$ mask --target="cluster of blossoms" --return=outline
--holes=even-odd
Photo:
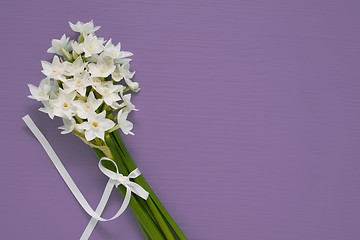
[[[52,45],[47,52],[55,54],[51,63],[42,60],[42,73],[46,76],[37,87],[31,84],[28,85],[31,93],[30,98],[41,101],[44,106],[38,110],[48,114],[52,120],[55,116],[62,118],[64,125],[58,128],[63,130],[62,134],[73,132],[89,141],[100,139],[104,140],[106,131],[112,131],[119,128],[126,134],[132,134],[133,124],[127,120],[128,114],[137,108],[130,102],[131,94],[126,92],[132,91],[136,92],[140,90],[138,83],[131,80],[135,73],[129,70],[130,57],[132,53],[125,51],[121,51],[121,44],[114,45],[111,39],[107,41],[93,34],[101,27],[94,27],[93,21],[86,23],[79,22],[75,24],[69,23],[72,30],[79,33],[78,41],[70,40],[65,34],[59,39],[52,39]],[[113,116],[114,111],[118,111],[117,116]]]

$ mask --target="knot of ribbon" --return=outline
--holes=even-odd
[[[149,197],[149,193],[145,190],[138,184],[134,182],[131,182],[130,179],[133,179],[138,177],[141,173],[137,168],[134,170],[127,176],[120,174],[118,168],[116,164],[113,160],[106,157],[102,157],[99,162],[98,166],[101,171],[105,175],[110,179],[114,181],[114,184],[117,188],[120,184],[125,186],[127,190],[126,195],[129,193],[133,192],[145,200]],[[102,164],[103,161],[110,161],[116,169],[116,173],[104,167]]]

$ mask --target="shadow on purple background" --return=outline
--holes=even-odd
[[[72,135],[61,135],[57,128],[61,124],[59,120],[52,121],[44,114],[35,110],[41,106],[28,98],[27,83],[38,84],[42,78],[40,60],[50,60],[51,55],[46,53],[52,39],[71,32],[67,22],[94,20],[95,24],[103,27],[96,33],[106,39],[113,38],[113,42],[121,41],[123,49],[134,52],[132,69],[142,89],[133,101],[140,110],[131,116],[135,124],[135,136],[126,137],[125,142],[139,167],[167,208],[189,239],[300,240],[360,240],[360,160],[360,125],[359,36],[360,4],[356,1],[285,1],[97,1],[10,1],[2,3],[0,11],[1,51],[0,124],[2,161],[0,172],[1,214],[0,239],[78,239],[89,218],[70,193],[41,147],[25,127],[21,117],[29,113],[47,137],[92,206],[98,202],[106,181],[97,168],[97,159],[89,148]],[[98,225],[91,239],[143,239],[132,213],[128,210],[118,220]],[[114,192],[105,216],[110,216],[118,208],[121,195]]]

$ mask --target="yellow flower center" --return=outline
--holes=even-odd
[[[96,127],[98,127],[98,124],[95,122],[93,122],[93,126]]]
[[[86,105],[86,108],[90,109],[91,107],[92,106]]]
[[[77,81],[78,84],[82,83],[81,82],[81,80]]]
[[[66,107],[64,108],[68,107],[68,104],[67,103],[63,103],[63,107]]]

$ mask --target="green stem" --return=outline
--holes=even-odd
[[[69,52],[62,47],[60,50],[61,50],[61,51],[67,59],[71,62],[73,62],[73,59]]]
[[[81,118],[76,115],[73,117],[76,119],[77,123],[82,123],[83,121]]]
[[[144,236],[146,240],[152,240],[148,233],[147,233],[145,229],[138,218],[137,216],[136,218],[137,220],[141,230],[142,231]]]
[[[79,42],[78,40],[79,44],[83,42],[84,40],[84,36],[82,32],[79,37]]]
[[[139,220],[139,216],[135,215],[137,221],[144,235],[146,240],[152,240],[149,235],[146,231],[140,219]],[[116,170],[114,166],[109,162],[103,162],[103,165],[107,168],[113,171],[115,171]],[[95,151],[99,158],[104,157],[102,156],[106,156],[100,151],[97,150]]]
[[[76,96],[77,97],[85,102],[87,102],[87,98],[82,96],[81,95],[77,93]]]
[[[151,239],[156,240],[165,240],[164,236],[163,235],[154,222],[148,214],[139,204],[134,196],[132,194],[130,202],[130,206],[133,211],[135,215],[137,215],[144,228],[151,238]],[[121,173],[125,175],[125,174],[128,175],[129,173],[121,158],[116,149],[116,146],[112,141],[109,135],[108,134],[105,138],[106,143],[109,148],[113,158],[112,158],[116,163],[121,171]],[[125,191],[126,189],[121,185],[120,184],[119,189],[125,197]]]
[[[149,197],[147,201],[149,207],[152,213],[154,214],[155,218],[159,224],[161,229],[166,237],[166,239],[173,240],[175,240],[174,236],[164,219],[159,210],[156,206],[151,197]]]
[[[144,217],[140,214],[138,214],[137,207],[133,200],[133,197],[131,197],[130,204],[129,202],[130,207],[134,214],[140,226],[142,231],[146,233],[144,233],[146,239],[149,240],[154,240],[158,238],[152,238],[150,234],[148,229],[150,228],[151,230],[151,225],[149,228],[146,224],[143,218],[142,220],[142,217]],[[101,150],[94,148],[93,149],[93,150],[98,157],[99,159],[105,156],[106,156]],[[104,164],[104,166],[113,171],[115,171],[115,169],[113,165],[109,162],[105,161],[107,162],[102,163]],[[119,185],[118,191],[119,190],[124,197],[125,195],[125,191],[122,190]],[[164,239],[160,234],[160,238],[158,239]],[[158,237],[157,234],[152,234],[154,235]]]
[[[150,199],[147,201],[157,220],[159,219],[159,223],[162,227],[162,229],[167,236],[173,236],[171,232],[168,228],[161,215],[154,214],[159,212],[164,216],[166,220],[179,238],[181,240],[187,239],[178,226],[167,211],[155,194],[150,187],[143,176],[144,175],[140,175],[140,176],[134,180],[136,181],[148,191],[150,195]],[[136,165],[131,158],[122,140],[118,131],[114,131],[111,135],[115,137],[115,140],[120,148],[124,153],[126,157],[127,161],[123,161],[129,170],[137,168]],[[174,238],[169,238],[172,239]]]
[[[152,219],[155,224],[156,224],[158,228],[160,227],[156,220],[154,215],[150,209],[146,201],[139,201],[140,204],[143,208],[148,214]]]
[[[73,58],[75,61],[78,57],[79,56],[75,50],[73,50],[72,53]]]
[[[106,110],[106,109],[108,106],[104,101],[103,106],[101,112],[105,110]]]
[[[114,127],[108,130],[108,133],[110,133],[120,128],[120,125],[118,124],[117,123]]]
[[[165,236],[167,240],[175,240],[173,233],[172,233],[167,224],[163,218],[163,217],[159,211],[159,210],[155,205],[152,199],[149,197],[146,202],[149,209],[149,211],[148,212],[150,216],[152,215],[155,219],[157,221],[153,221],[158,224],[159,224],[160,229],[161,229]],[[122,150],[119,145],[118,148],[116,148],[118,151],[119,155],[121,155],[122,159],[126,159],[126,157],[122,151]],[[125,164],[125,168],[130,172],[136,168],[130,170],[126,164]],[[114,143],[117,143],[116,139],[113,136]],[[122,162],[126,163],[126,161],[124,161]]]
[[[152,211],[151,210],[148,205],[147,202],[140,199],[139,202],[139,203],[143,208],[149,215],[157,226],[159,227],[159,226]],[[118,154],[120,155],[121,159],[125,159],[125,155],[124,154],[118,146],[116,149]],[[127,172],[128,173],[132,172],[126,167],[126,165],[123,167],[126,168]],[[115,145],[118,143],[114,142]]]
[[[143,208],[147,212],[154,222],[158,227],[158,223],[157,223],[154,215],[147,204],[147,202],[142,200],[140,200],[139,203]],[[125,159],[125,156],[119,147],[116,147],[117,152],[120,156],[121,159]],[[125,170],[126,168],[126,175],[128,175],[131,171],[125,166],[127,165],[122,165]],[[114,144],[117,145],[116,141],[114,141]]]

